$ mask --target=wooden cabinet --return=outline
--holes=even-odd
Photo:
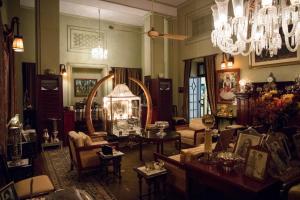
[[[244,125],[251,125],[252,123],[252,114],[253,114],[251,110],[253,102],[253,98],[252,98],[251,94],[245,93],[236,93],[237,103],[237,124]]]
[[[64,110],[64,119],[63,117],[64,125],[64,131],[63,138],[64,144],[67,144],[68,140],[67,141],[68,137],[68,132],[71,131],[75,130],[75,112],[73,111],[68,110]]]
[[[165,79],[160,78],[156,79],[151,79],[150,87],[150,91],[153,105],[153,113],[152,122],[159,121],[167,121],[171,124],[172,114],[172,80],[170,79]]]
[[[43,129],[47,128],[51,136],[52,130],[52,123],[48,118],[54,118],[58,119],[57,124],[58,134],[59,140],[63,139],[63,100],[62,75],[38,75],[36,82],[36,98],[37,112],[36,116],[37,126],[37,134],[40,143],[42,140]]]

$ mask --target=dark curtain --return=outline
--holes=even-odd
[[[2,148],[3,153],[6,153],[7,129],[6,124],[9,120],[16,112],[15,108],[16,104],[15,93],[16,93],[15,84],[15,75],[14,58],[14,54],[12,49],[13,33],[7,34],[7,33],[12,31],[7,28],[3,26],[1,8],[0,10],[0,92],[1,96],[0,105],[0,144]]]
[[[141,75],[142,77],[142,72],[140,68],[128,68],[127,71],[128,77],[134,78],[138,80],[141,80],[142,79]],[[128,82],[128,86],[131,91],[136,95],[140,95],[140,91],[141,91],[140,87],[135,83],[134,82],[129,80]]]
[[[22,67],[23,85],[23,95],[24,109],[29,107],[30,106],[35,109],[35,86],[36,68],[36,64],[34,63],[22,63]]]
[[[140,89],[138,85],[128,79],[130,77],[140,80],[141,80],[142,72],[140,68],[126,68],[116,67],[112,67],[112,73],[114,74],[114,78],[113,85],[114,86],[118,84],[126,84],[133,93],[133,94],[138,95],[140,95]]]
[[[204,60],[206,72],[206,78],[207,88],[208,98],[211,109],[212,114],[216,114],[217,109],[216,96],[216,72],[215,59],[216,55],[212,55],[204,57]]]
[[[183,101],[183,115],[188,121],[189,119],[189,81],[191,70],[192,63],[192,59],[188,60],[185,60],[184,73],[184,84]]]
[[[118,84],[124,84],[125,82],[125,85],[128,81],[127,70],[127,68],[116,67],[112,67],[112,71],[114,75],[113,87],[114,86]]]

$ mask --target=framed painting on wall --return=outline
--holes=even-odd
[[[216,95],[218,104],[219,103],[231,103],[234,101],[235,97],[235,92],[239,91],[238,90],[239,83],[240,77],[240,69],[227,69],[225,70],[218,70],[217,73],[217,95]]]
[[[282,39],[282,48],[278,50],[278,51],[277,55],[270,56],[269,52],[263,50],[260,56],[256,55],[255,52],[251,53],[249,58],[250,68],[256,68],[269,67],[278,66],[289,65],[300,64],[300,51],[299,47],[297,52],[291,52],[287,49],[284,37],[284,36],[281,27],[279,31]]]
[[[97,83],[97,79],[74,79],[74,96],[77,97],[87,97],[92,89],[95,85]]]

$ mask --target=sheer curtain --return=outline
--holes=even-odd
[[[184,73],[184,84],[183,101],[183,115],[189,122],[189,80],[191,72],[192,63],[192,59],[188,60],[185,60]]]
[[[216,114],[217,109],[216,96],[216,72],[215,59],[216,55],[212,55],[204,57],[204,60],[206,72],[206,78],[207,88],[208,98],[210,105],[212,114]]]

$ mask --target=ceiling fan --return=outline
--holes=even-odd
[[[161,32],[156,31],[153,25],[152,19],[150,18],[151,22],[150,20],[151,25],[151,29],[147,32],[145,33],[151,38],[161,38],[177,40],[184,40],[188,38],[188,36],[184,35],[180,35],[164,33],[159,33]],[[154,12],[153,9],[154,0],[152,0],[152,5],[151,14],[152,16]]]
[[[161,33],[155,30],[153,26],[147,33],[147,35],[151,38],[163,38],[168,39],[179,40],[183,40],[187,39],[187,36],[185,35],[178,35],[165,33]]]

